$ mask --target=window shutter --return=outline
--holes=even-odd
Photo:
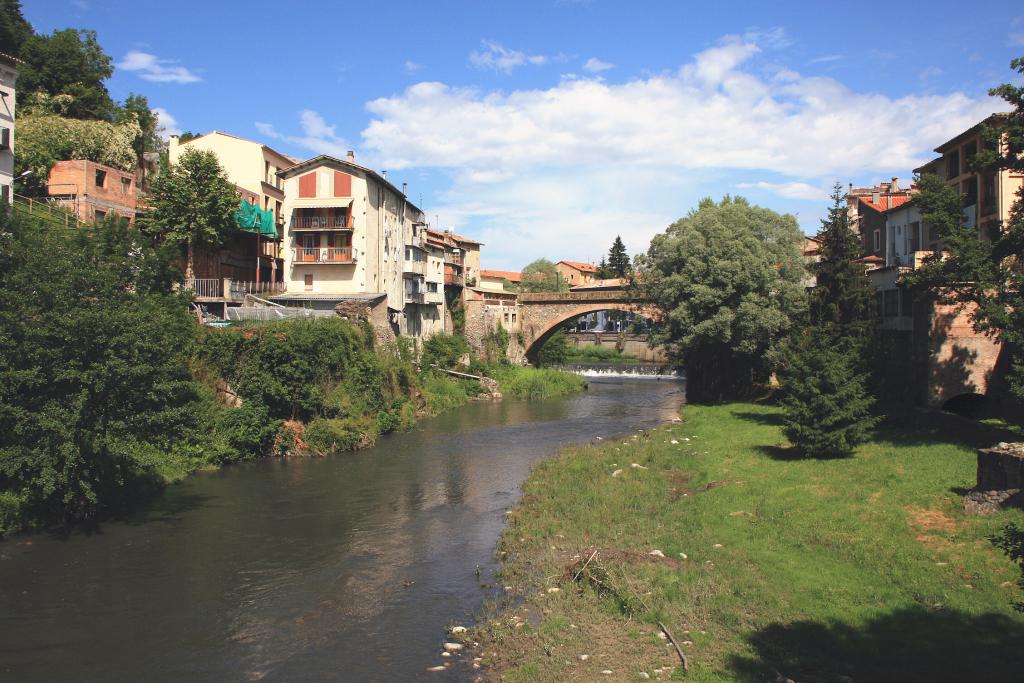
[[[344,197],[351,196],[351,177],[347,174],[337,171],[334,172],[334,197]]]
[[[311,198],[316,197],[316,173],[312,172],[300,177],[299,182],[299,196],[303,198]]]
[[[354,200],[351,200],[348,209],[348,223],[347,227],[352,228],[354,225]]]

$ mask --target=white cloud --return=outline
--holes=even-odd
[[[839,61],[843,59],[842,55],[836,54],[830,54],[824,55],[809,60],[809,64],[827,63],[832,62]]]
[[[148,81],[184,84],[202,81],[200,77],[185,67],[178,65],[175,60],[162,59],[152,54],[133,50],[126,53],[121,62],[117,64],[117,68],[133,72],[138,72],[139,77]]]
[[[361,135],[375,166],[391,169],[430,169],[451,174],[451,186],[431,213],[489,243],[485,258],[493,266],[516,268],[538,256],[578,259],[598,257],[620,232],[632,251],[646,249],[646,239],[692,208],[702,195],[720,195],[736,184],[738,169],[782,176],[754,185],[780,198],[770,208],[792,211],[791,200],[827,200],[827,189],[836,178],[904,174],[927,159],[933,146],[979,121],[1000,105],[960,93],[887,95],[855,91],[836,80],[758,64],[761,44],[734,35],[699,53],[674,71],[613,83],[592,76],[564,79],[545,89],[505,91],[458,87],[439,82],[418,82],[401,93],[366,103],[372,119]]]
[[[180,135],[182,132],[176,119],[163,107],[155,107],[152,111],[157,117],[157,130],[163,138],[174,135]]]
[[[311,151],[314,155],[323,153],[342,158],[351,147],[347,141],[336,133],[336,126],[328,124],[318,112],[311,110],[304,110],[300,113],[299,121],[302,131],[302,135],[289,135],[280,133],[272,124],[264,122],[254,122],[254,126],[263,136],[297,145]]]
[[[412,74],[417,73],[425,67],[423,65],[416,62],[407,59],[404,63],[404,68],[407,73]]]
[[[614,64],[603,61],[595,57],[592,57],[587,60],[583,66],[584,70],[594,73],[599,73],[614,68]]]
[[[829,190],[803,182],[794,181],[790,182],[775,183],[764,181],[749,183],[739,183],[735,186],[741,189],[759,189],[766,190],[787,198],[814,201],[826,201],[829,195]]]
[[[482,50],[470,52],[469,59],[470,63],[478,68],[495,70],[506,74],[518,67],[526,65],[544,65],[548,60],[547,56],[540,55],[529,55],[523,52],[507,48],[495,42],[489,41],[482,41]]]

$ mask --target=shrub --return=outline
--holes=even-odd
[[[335,452],[354,450],[362,446],[371,445],[375,440],[377,435],[374,424],[366,419],[340,418],[316,418],[306,427],[303,437],[310,450],[319,455],[323,455]]]
[[[559,329],[547,339],[538,352],[537,361],[539,367],[546,367],[565,363],[569,356],[570,350],[563,331]]]
[[[442,369],[452,369],[458,365],[463,356],[469,353],[469,345],[464,337],[456,335],[436,334],[424,342],[421,360],[421,367],[429,369],[435,366]]]

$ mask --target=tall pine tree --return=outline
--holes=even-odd
[[[609,251],[607,263],[607,268],[610,277],[623,278],[628,278],[631,274],[631,262],[620,236],[617,235]]]
[[[864,441],[877,421],[870,413],[874,400],[866,390],[867,371],[865,356],[872,329],[872,291],[864,279],[862,267],[854,261],[859,257],[859,243],[849,226],[845,197],[838,182],[832,193],[833,204],[818,236],[821,243],[820,260],[811,267],[818,282],[810,294],[808,326],[792,338],[785,353],[781,376],[786,393],[783,402],[785,413],[784,433],[802,454],[812,457],[848,457],[857,445]]]

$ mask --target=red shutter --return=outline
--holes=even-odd
[[[316,173],[314,172],[299,177],[299,197],[306,198],[311,198],[316,197]]]
[[[334,172],[334,197],[346,197],[351,196],[351,177],[347,174],[337,171]]]
[[[346,227],[352,228],[354,225],[354,200],[352,200],[349,205],[348,210],[348,226]]]

